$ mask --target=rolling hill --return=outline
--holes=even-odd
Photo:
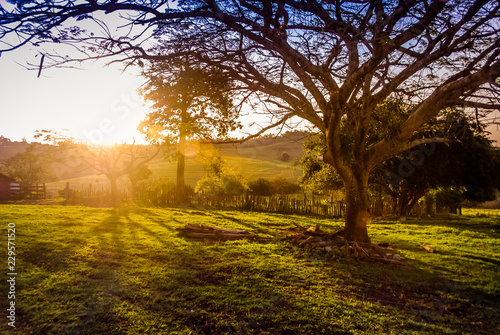
[[[282,176],[291,181],[296,181],[302,173],[300,166],[292,163],[299,160],[304,153],[302,144],[308,135],[302,132],[291,132],[275,138],[267,136],[254,139],[242,144],[219,144],[215,146],[226,163],[226,167],[234,173],[242,176],[248,181],[261,177],[268,178]],[[84,175],[80,174],[71,175],[65,174],[64,179],[46,184],[48,192],[54,194],[68,183],[72,189],[85,189],[90,186],[97,190],[106,190],[109,186],[106,176],[92,173]],[[185,179],[187,185],[195,186],[197,181],[203,177],[205,173],[204,164],[194,150],[186,155]],[[167,178],[175,182],[176,174],[176,161],[159,156],[149,163],[149,168],[152,172],[151,178]],[[283,161],[281,156],[284,151],[290,156],[289,160]],[[122,178],[121,183],[122,188],[128,184],[127,178]]]

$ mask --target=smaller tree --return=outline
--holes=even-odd
[[[248,184],[249,189],[252,194],[260,196],[269,196],[273,194],[273,189],[269,179],[263,178],[258,178],[254,180],[251,180]]]
[[[221,175],[217,176],[216,175],[206,176],[197,182],[195,192],[198,193],[209,196],[239,195],[244,194],[248,188],[240,175],[235,175],[224,171]]]
[[[248,186],[241,175],[237,175],[233,173],[225,166],[225,162],[214,147],[210,150],[206,150],[200,153],[200,157],[205,163],[205,170],[206,174],[205,177],[198,181],[195,190],[196,193],[200,193],[209,196],[234,195],[239,195],[244,193],[248,190]]]
[[[457,214],[457,210],[460,203],[466,199],[466,189],[463,187],[441,187],[434,191],[435,202],[436,204],[436,209],[438,212],[444,209],[448,209],[450,213]]]
[[[464,199],[482,202],[495,199],[496,192],[500,187],[500,177],[497,173],[500,169],[500,153],[493,148],[484,131],[482,125],[466,117],[464,113],[456,110],[449,110],[442,113],[440,117],[428,123],[421,135],[429,137],[436,133],[441,137],[445,136],[450,140],[445,143],[431,143],[407,151],[398,157],[387,161],[377,169],[371,181],[379,186],[394,199],[394,212],[403,216],[408,214],[421,197],[431,189],[441,189],[443,198],[452,199],[445,204],[454,212],[454,208]]]
[[[35,138],[42,138],[43,141],[52,143],[54,145],[49,150],[66,153],[62,159],[65,160],[79,161],[80,170],[94,169],[98,173],[103,174],[109,179],[113,205],[118,205],[120,201],[120,194],[118,186],[118,178],[131,175],[131,181],[140,178],[141,173],[146,173],[147,163],[157,156],[160,150],[160,145],[155,146],[153,153],[147,146],[138,146],[134,144],[129,144],[123,143],[119,145],[109,146],[95,146],[80,142],[69,135],[47,130],[37,131]]]
[[[319,133],[317,134],[312,134],[309,138],[304,141],[303,147],[306,153],[300,160],[303,173],[299,180],[299,184],[303,189],[317,193],[323,194],[327,194],[334,190],[338,190],[342,188],[343,184],[341,179],[332,166],[323,162],[322,155],[326,149],[326,139],[324,133]]]
[[[260,178],[253,180],[248,183],[248,186],[252,194],[264,196],[270,196],[276,194],[292,194],[297,193],[301,191],[301,187],[296,183],[290,181],[282,176],[277,176],[270,179]]]
[[[208,71],[196,66],[181,65],[174,71],[165,72],[163,63],[155,63],[144,73],[148,80],[141,92],[144,98],[152,103],[152,111],[138,127],[151,143],[161,143],[171,148],[176,147],[175,155],[177,162],[177,188],[179,201],[185,200],[184,179],[186,149],[188,140],[199,139],[205,140],[217,137],[223,137],[240,126],[236,120],[238,113],[232,104],[230,81],[219,72],[214,70]]]
[[[296,183],[290,181],[286,178],[285,177],[280,175],[272,178],[268,181],[270,181],[271,189],[273,194],[279,194],[283,195],[288,194],[292,194],[297,193],[301,191],[301,187]]]
[[[29,145],[25,151],[17,154],[0,162],[0,171],[5,174],[21,182],[33,184],[46,182],[55,178],[55,176],[49,162],[49,157],[39,152],[37,154],[35,145]]]
[[[284,162],[289,162],[291,158],[290,154],[288,152],[284,151],[285,152],[282,152],[280,156],[280,160]]]

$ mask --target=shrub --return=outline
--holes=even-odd
[[[283,162],[287,162],[290,161],[291,158],[289,153],[285,151],[281,153],[280,158]]]
[[[249,182],[248,186],[251,191],[252,194],[262,196],[269,196],[273,194],[273,189],[271,183],[269,179],[263,178],[259,178]]]
[[[282,176],[277,176],[270,179],[270,182],[272,189],[273,194],[292,194],[297,193],[301,191],[301,187],[296,183],[290,181],[284,177]]]
[[[246,184],[243,180],[241,176],[228,173],[222,173],[218,175],[210,175],[205,177],[198,181],[195,190],[196,193],[200,193],[209,196],[234,195],[239,195],[245,193],[248,188]]]
[[[270,179],[263,178],[259,178],[252,181],[248,185],[253,195],[269,196],[275,194],[291,194],[300,192],[301,190],[300,186],[296,183],[294,183],[282,176],[278,176]]]

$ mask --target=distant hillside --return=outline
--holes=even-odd
[[[247,181],[261,177],[268,178],[283,176],[292,181],[296,181],[302,173],[300,165],[292,164],[304,154],[302,144],[308,135],[302,132],[290,132],[277,137],[268,136],[256,138],[242,144],[222,144],[214,145],[225,160],[228,168],[235,173],[243,176]],[[72,178],[66,173],[64,179],[47,185],[49,189],[63,188],[69,181],[71,188],[86,188],[91,184],[94,189],[105,189],[109,186],[106,177],[102,175],[88,174],[83,176],[81,171],[77,177],[76,173]],[[194,187],[197,181],[203,177],[205,173],[203,162],[199,159],[195,152],[190,152],[186,158],[185,178],[187,184]],[[160,156],[150,162],[149,167],[153,173],[152,178],[162,177],[175,181],[176,175],[176,162]],[[283,162],[282,155],[285,151],[290,158]],[[122,178],[122,186],[128,184],[126,178]]]
[[[302,146],[303,141],[308,137],[308,134],[301,132],[285,133],[278,137],[271,137],[269,136],[256,138],[240,144],[228,144],[216,145],[217,150],[218,149],[222,156],[232,156],[243,157],[261,160],[272,161],[281,161],[282,153],[286,152],[290,157],[290,162],[299,159],[304,153]]]

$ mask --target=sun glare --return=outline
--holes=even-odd
[[[36,71],[29,71],[18,65],[37,61],[36,54],[17,53],[2,57],[0,64],[0,73],[2,73],[2,85],[0,89],[0,107],[2,119],[0,123],[0,134],[15,141],[19,141],[23,138],[31,141],[37,129],[48,129],[56,131],[67,129],[77,138],[83,141],[95,144],[131,143],[135,138],[136,142],[144,141],[136,127],[145,116],[146,110],[136,90],[142,83],[143,79],[135,74],[121,73],[119,69],[98,67],[84,70],[70,69],[44,69],[38,79]]]

